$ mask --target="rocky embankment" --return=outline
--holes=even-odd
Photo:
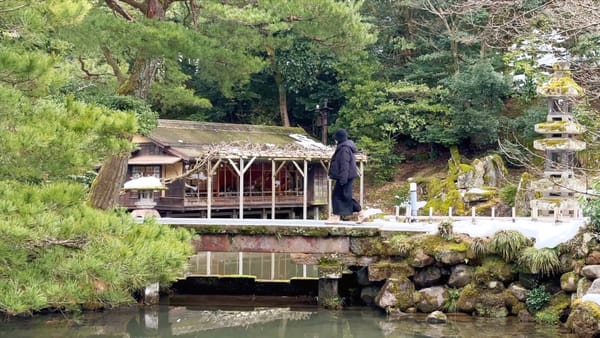
[[[395,235],[383,243],[357,245],[354,249],[372,255],[377,251],[382,259],[357,272],[358,285],[362,285],[361,298],[366,303],[380,307],[392,316],[401,317],[403,313],[417,312],[430,313],[434,322],[443,321],[443,313],[459,312],[488,317],[518,316],[520,320],[547,324],[564,325],[580,337],[600,334],[600,237],[591,230],[582,231],[574,239],[555,248],[533,248],[531,240],[514,230],[500,231],[488,238],[474,238],[461,234],[453,234],[451,223],[440,223],[440,234]]]

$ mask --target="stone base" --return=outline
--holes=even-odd
[[[143,218],[154,217],[159,218],[161,217],[158,211],[154,209],[136,209],[131,212],[132,217],[137,218]]]

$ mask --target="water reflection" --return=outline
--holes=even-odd
[[[372,338],[421,337],[574,337],[563,330],[553,327],[521,323],[514,317],[496,319],[471,317],[466,315],[450,315],[448,324],[427,324],[423,314],[409,315],[396,320],[390,320],[381,311],[365,308],[348,309],[343,311],[326,311],[313,306],[298,304],[291,306],[267,307],[255,306],[256,301],[237,297],[228,300],[237,307],[216,306],[179,306],[166,304],[154,307],[140,308],[127,308],[97,313],[89,313],[68,318],[63,316],[37,316],[31,319],[23,320],[11,319],[0,324],[0,337],[177,337],[241,338],[246,337],[326,338],[337,337],[343,338],[366,337]]]
[[[207,276],[230,275],[250,275],[254,276],[259,280],[288,280],[296,277],[311,278],[316,278],[318,275],[318,265],[312,265],[300,264],[295,261],[290,253],[249,253],[227,252],[200,252],[190,258],[187,273],[189,275]]]

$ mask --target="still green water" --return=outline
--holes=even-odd
[[[333,337],[348,338],[439,337],[575,337],[561,328],[520,322],[516,317],[497,319],[472,317],[460,314],[448,316],[449,322],[445,324],[426,324],[424,314],[408,315],[398,319],[390,319],[383,312],[370,308],[353,308],[340,311],[329,311],[292,299],[279,298],[275,301],[267,301],[271,306],[263,306],[254,298],[233,297],[225,299],[191,296],[183,303],[140,308],[136,307],[73,315],[40,315],[26,319],[4,319],[0,324],[0,337],[46,337],[50,338],[87,337],[189,337],[234,338],[254,337],[267,338],[329,338]],[[188,304],[206,304],[201,306]]]

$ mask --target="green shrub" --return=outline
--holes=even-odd
[[[451,289],[448,289],[449,296],[447,301],[444,306],[445,310],[450,313],[455,312],[456,312],[457,308],[457,304],[461,294],[461,289],[453,288],[449,288]]]
[[[478,237],[474,238],[470,245],[470,249],[473,253],[474,258],[482,258],[489,254],[490,252],[489,245],[490,247],[490,241],[484,238],[483,238]]]
[[[515,197],[517,193],[517,185],[511,184],[501,188],[500,191],[499,195],[502,202],[510,206],[514,206],[515,204]]]
[[[531,245],[531,241],[520,232],[515,230],[501,230],[496,232],[493,236],[489,246],[490,251],[500,256],[507,262],[514,261],[519,255],[524,248]]]
[[[551,297],[550,293],[549,293],[541,286],[533,289],[527,292],[526,305],[528,310],[532,313],[539,311],[543,307],[550,301]]]
[[[518,263],[528,269],[533,273],[539,273],[543,275],[551,275],[560,270],[560,261],[557,254],[553,249],[545,248],[537,249],[533,247],[529,247],[522,252]]]

